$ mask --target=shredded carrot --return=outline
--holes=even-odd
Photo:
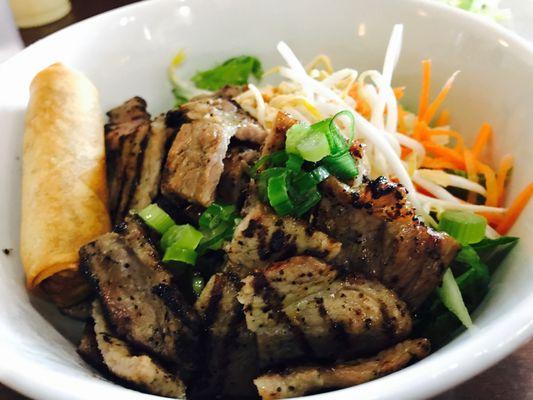
[[[481,213],[476,213],[485,217],[490,225],[493,226],[497,226],[502,220],[504,215],[500,214],[489,213],[483,212],[479,212]]]
[[[453,149],[443,146],[434,143],[430,141],[423,141],[422,143],[428,152],[429,152],[436,156],[441,157],[446,160],[454,164],[454,168],[461,169],[465,170],[465,164],[463,156],[458,152]]]
[[[449,161],[441,158],[437,158],[425,157],[422,163],[422,167],[432,169],[455,169],[456,165]]]
[[[408,148],[404,146],[401,146],[401,159],[405,159],[408,155],[412,153],[412,149]]]
[[[412,135],[414,139],[419,141],[420,142],[424,140],[426,140],[430,137],[426,134],[429,130],[427,123],[423,121],[418,121],[420,122],[417,122],[414,128],[413,135]]]
[[[476,163],[478,171],[484,175],[485,179],[485,184],[487,193],[486,198],[485,204],[488,206],[497,206],[498,202],[498,192],[496,184],[496,176],[493,170],[487,165],[478,161]]]
[[[435,123],[435,126],[445,126],[449,124],[450,120],[450,112],[446,109],[444,109],[440,114]]]
[[[498,194],[498,204],[500,207],[503,203],[505,198],[505,187],[506,181],[510,171],[513,167],[514,161],[513,157],[510,155],[506,155],[501,159],[496,175],[496,183]]]
[[[368,103],[364,99],[359,96],[359,90],[358,83],[354,82],[348,91],[348,95],[353,98],[356,102],[356,111],[360,114],[367,119],[369,119],[371,114],[371,109]]]
[[[418,119],[422,121],[422,118],[426,112],[429,102],[430,91],[431,69],[431,60],[427,59],[422,61],[423,71],[422,85],[419,102]]]
[[[395,87],[393,90],[395,96],[397,100],[399,100],[403,98],[405,91],[405,87]]]
[[[526,206],[533,195],[533,183],[530,183],[517,197],[513,203],[509,208],[505,214],[501,222],[497,225],[496,229],[501,235],[505,235],[510,229],[516,221],[519,216]]]
[[[457,74],[457,72],[452,75],[444,85],[439,93],[435,99],[427,108],[423,116],[423,120],[429,123],[433,118],[436,112],[441,105],[445,99],[454,81]]]
[[[454,138],[456,143],[455,144],[455,150],[459,152],[463,151],[464,147],[464,140],[462,136],[456,131],[451,130],[437,129],[427,130],[427,135],[430,136],[449,136]]]
[[[429,192],[425,189],[415,183],[414,184],[417,192],[427,196],[430,197],[435,198],[435,196],[431,193]]]
[[[481,128],[477,136],[473,147],[472,152],[475,158],[479,158],[482,151],[488,143],[491,136],[492,132],[490,125],[486,123],[484,123]]]

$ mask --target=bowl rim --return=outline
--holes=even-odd
[[[346,399],[351,398],[354,390],[365,399],[386,398],[404,399],[427,398],[438,394],[469,379],[495,364],[533,337],[533,316],[530,311],[533,307],[533,292],[517,304],[512,312],[498,317],[497,321],[482,331],[466,332],[462,335],[472,335],[476,340],[467,339],[468,346],[462,345],[444,352],[436,353],[432,356],[398,372],[364,384],[331,392],[305,397],[316,400]],[[120,387],[104,380],[100,385],[81,377],[69,376],[34,363],[23,357],[19,357],[15,349],[7,347],[0,341],[0,353],[10,360],[10,366],[0,362],[0,382],[23,394],[34,398],[83,400],[100,393],[108,397],[112,394],[117,399],[157,399],[162,397],[145,394]],[[495,22],[463,10],[430,0],[394,0],[398,3],[419,7],[454,16],[470,25],[474,24],[486,28],[487,33],[498,36],[523,52],[533,62],[533,43]],[[57,40],[84,25],[93,23],[95,19],[111,18],[134,9],[138,12],[146,7],[159,7],[174,0],[145,0],[124,6],[91,17],[64,28],[35,42],[7,60],[0,64],[0,73],[29,53],[51,41]],[[420,368],[426,369],[425,380],[416,379],[420,374]],[[396,388],[392,392],[384,395],[386,385]],[[29,376],[26,371],[34,371]]]

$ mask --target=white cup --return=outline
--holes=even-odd
[[[70,12],[71,8],[70,0],[9,0],[15,19],[17,26],[21,28],[27,28],[41,26],[55,21],[63,17]]]

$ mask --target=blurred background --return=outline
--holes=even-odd
[[[136,2],[129,0],[0,0],[0,63],[12,56],[41,38],[74,23],[112,9]],[[468,400],[472,399],[501,400],[533,400],[533,342],[531,342],[500,363],[482,374],[432,400]],[[533,0],[427,0],[437,1],[473,12],[484,18],[494,20],[533,43]],[[28,400],[12,391],[0,383],[0,400]]]

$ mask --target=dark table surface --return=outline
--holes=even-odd
[[[533,340],[501,362],[483,373],[437,397],[432,400],[469,400],[473,399],[494,400],[533,400]],[[56,22],[39,28],[25,29],[20,30],[24,43],[28,45],[43,37],[78,21],[114,8],[135,2],[130,0],[72,0],[72,11],[67,16]],[[0,384],[0,400],[28,400],[23,396],[19,395],[8,388]]]

